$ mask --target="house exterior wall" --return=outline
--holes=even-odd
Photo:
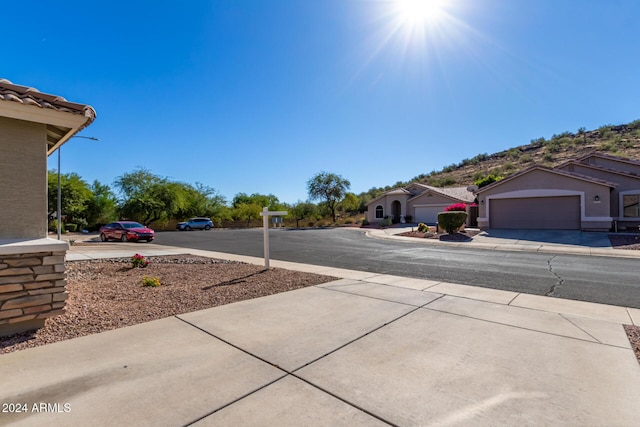
[[[406,216],[407,214],[411,215],[411,213],[407,213],[407,202],[409,198],[409,195],[403,194],[392,194],[383,196],[367,205],[367,220],[371,223],[380,223],[385,216],[392,215],[392,205],[394,201],[400,202],[401,208],[401,215]],[[377,218],[375,217],[376,209],[379,205],[383,207],[383,218]]]
[[[532,171],[508,181],[502,183],[479,193],[479,209],[478,226],[484,229],[491,226],[489,221],[490,215],[491,199],[510,198],[529,198],[534,197],[539,198],[541,203],[545,203],[545,198],[568,196],[579,196],[581,216],[582,229],[604,229],[608,230],[611,226],[610,205],[610,187],[604,185],[576,179],[542,170],[532,170]],[[549,204],[549,209],[553,210],[553,204]],[[599,200],[595,200],[597,195]]]
[[[591,156],[584,160],[584,163],[591,164],[605,168],[613,169],[618,171],[631,172],[636,174],[640,174],[640,165],[633,163],[595,156]]]
[[[627,193],[634,190],[640,192],[640,176],[635,177],[617,174],[607,171],[592,168],[578,164],[570,164],[562,167],[561,169],[616,183],[617,187],[611,190],[610,211],[612,217],[617,218],[618,221],[625,221],[620,211],[621,193]]]
[[[46,126],[42,124],[0,117],[0,239],[18,239],[45,238],[47,234],[47,166],[46,143]]]

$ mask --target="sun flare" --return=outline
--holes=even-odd
[[[397,0],[397,11],[401,19],[406,23],[413,25],[418,25],[434,23],[440,20],[445,13],[446,0]]]

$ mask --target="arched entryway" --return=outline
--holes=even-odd
[[[391,206],[392,222],[394,223],[398,223],[400,222],[400,218],[402,214],[401,211],[401,203],[397,200],[392,202]]]

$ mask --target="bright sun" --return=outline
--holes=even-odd
[[[431,24],[440,20],[445,14],[445,8],[447,0],[397,0],[397,10],[400,17],[405,23],[413,25]]]

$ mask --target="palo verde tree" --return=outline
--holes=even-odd
[[[350,186],[350,182],[339,175],[322,171],[316,174],[307,183],[308,194],[311,200],[322,200],[323,202],[330,211],[334,222],[336,221],[336,205],[342,200]]]
[[[299,228],[299,221],[308,218],[314,218],[317,214],[317,207],[314,203],[298,201],[298,202],[288,208],[288,214],[287,216],[296,220],[296,227]]]

